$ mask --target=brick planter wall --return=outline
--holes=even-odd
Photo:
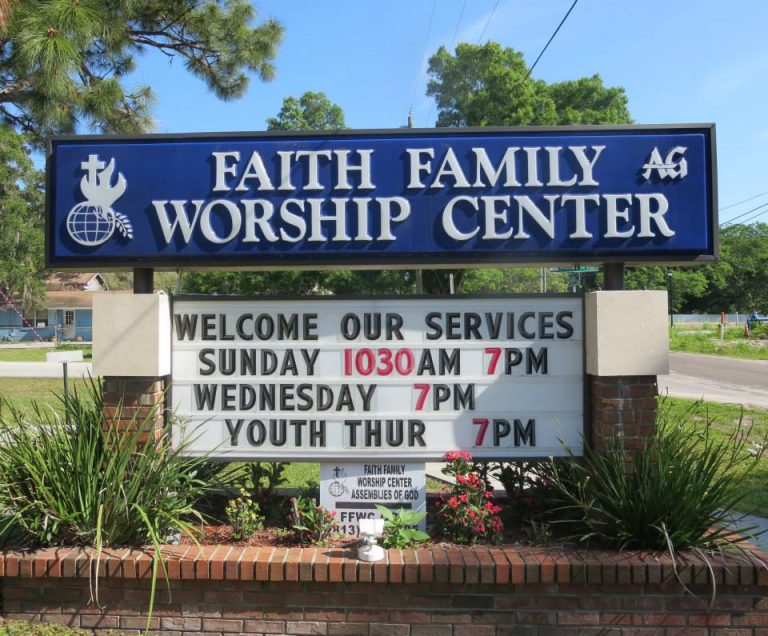
[[[616,441],[620,449],[630,449],[639,447],[644,439],[651,435],[655,426],[658,389],[656,376],[618,376],[614,377],[586,376],[590,387],[591,409],[591,440],[595,450],[605,450],[609,448],[616,448]]]
[[[165,421],[165,399],[166,379],[151,377],[124,377],[108,376],[103,378],[104,386],[104,393],[103,398],[105,419],[120,430],[132,430],[138,425],[144,425],[145,431],[142,437],[155,436],[162,431]]]
[[[220,546],[207,548],[168,547],[165,551],[171,583],[171,600],[162,581],[150,627],[158,633],[180,636],[184,634],[309,634],[385,636],[504,636],[508,634],[701,635],[768,636],[768,570],[755,560],[712,557],[712,570],[696,555],[681,555],[676,579],[670,557],[646,553],[497,548],[493,547],[389,550],[386,561],[373,564],[357,561],[351,548],[238,548]],[[96,563],[93,550],[61,549],[22,553],[5,553],[0,559],[3,612],[10,619],[40,620],[99,630],[139,631],[145,626],[148,607],[152,552],[107,550]],[[100,607],[88,604],[94,581],[88,577],[98,570]],[[717,596],[710,606],[712,576],[717,586]],[[685,592],[682,583],[696,595]]]

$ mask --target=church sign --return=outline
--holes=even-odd
[[[175,438],[188,437],[190,454],[238,460],[369,461],[439,461],[448,450],[463,449],[482,459],[528,459],[565,455],[564,444],[577,454],[581,452],[584,416],[584,337],[582,297],[571,295],[490,297],[309,298],[282,300],[181,297],[172,304],[172,409],[178,417]]]
[[[714,125],[413,130],[359,132],[162,135],[135,137],[55,137],[48,145],[48,185],[47,264],[60,269],[143,267],[163,268],[292,267],[347,267],[582,262],[686,262],[711,259],[717,255],[714,162]]]

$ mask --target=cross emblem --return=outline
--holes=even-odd
[[[89,182],[95,185],[98,171],[106,167],[106,163],[98,160],[98,156],[93,154],[88,156],[88,161],[84,162],[81,162],[81,169],[88,172],[87,178]]]

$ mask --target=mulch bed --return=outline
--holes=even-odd
[[[232,526],[224,525],[205,525],[201,526],[202,534],[196,538],[199,545],[217,545],[222,544],[243,547],[300,547],[301,545],[295,538],[292,532],[277,528],[267,528],[257,531],[247,540],[236,541],[232,539]],[[328,546],[335,547],[348,547],[354,545],[360,541],[356,538],[344,537],[329,541]],[[186,534],[181,536],[180,545],[195,545],[195,540]]]

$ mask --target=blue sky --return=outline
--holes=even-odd
[[[131,82],[151,84],[158,100],[154,110],[157,132],[256,131],[266,128],[266,119],[279,111],[284,96],[299,96],[307,90],[322,91],[343,108],[350,128],[394,128],[405,124],[410,107],[417,127],[433,126],[437,115],[432,100],[425,96],[427,59],[440,45],[493,40],[522,51],[531,64],[573,1],[569,0],[264,0],[254,3],[260,17],[273,16],[285,26],[285,37],[276,60],[277,79],[266,84],[254,79],[245,97],[232,102],[219,102],[202,83],[183,70],[183,62],[152,53],[141,58]],[[533,72],[535,77],[553,82],[599,73],[607,85],[625,87],[634,121],[646,124],[716,122],[717,130],[720,207],[724,207],[768,190],[768,40],[764,32],[768,16],[767,0],[679,0],[581,0]],[[767,194],[721,211],[721,222],[768,201]],[[768,221],[768,213],[756,220]]]

